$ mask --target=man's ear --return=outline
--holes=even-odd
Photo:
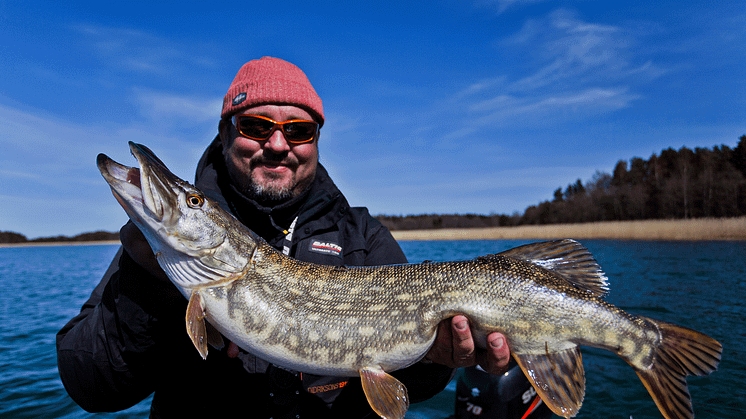
[[[224,148],[229,147],[229,142],[232,136],[231,133],[232,123],[230,118],[222,118],[219,123],[219,136]]]

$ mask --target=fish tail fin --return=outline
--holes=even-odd
[[[649,392],[664,417],[670,419],[694,417],[691,400],[686,381],[686,375],[704,376],[716,370],[721,358],[722,346],[719,342],[704,334],[687,328],[656,320],[646,318],[644,319],[656,325],[661,334],[661,341],[654,354],[652,367],[648,369],[641,369],[635,368],[637,374]]]

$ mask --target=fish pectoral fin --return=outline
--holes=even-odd
[[[194,345],[199,352],[204,360],[208,354],[205,312],[201,296],[197,290],[193,291],[189,300],[185,317],[187,332]]]
[[[409,405],[409,401],[406,387],[398,380],[384,371],[379,366],[374,367],[366,367],[359,370],[364,393],[372,409],[380,416],[385,419],[400,419],[404,417]]]
[[[541,398],[554,413],[565,418],[574,417],[581,407],[585,392],[585,379],[581,353],[576,345],[575,347],[557,352],[542,354],[514,354],[515,359]]]

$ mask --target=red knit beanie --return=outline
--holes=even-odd
[[[324,119],[322,102],[302,70],[293,64],[277,58],[269,57],[264,57],[258,60],[253,60],[243,65],[237,74],[224,98],[221,117],[226,118],[246,108],[263,104],[280,104],[297,106],[306,110],[316,119],[320,126],[324,124]]]

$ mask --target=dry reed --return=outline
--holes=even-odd
[[[682,240],[687,241],[710,240],[746,240],[746,216],[736,218],[717,218],[678,220],[654,220],[588,223],[578,224],[540,225],[525,226],[464,229],[445,229],[393,231],[394,237],[398,240],[469,240],[492,239],[554,239],[563,238],[586,239],[652,240]]]
[[[483,240],[506,239],[558,239],[562,238],[585,239],[652,240],[676,240],[689,241],[712,240],[727,240],[746,241],[746,216],[736,218],[716,218],[681,220],[657,220],[606,222],[575,224],[536,225],[528,226],[458,229],[408,230],[391,232],[398,241],[426,240]],[[7,247],[42,246],[61,246],[95,244],[118,244],[118,241],[105,241],[101,242],[72,242],[0,244],[0,248]]]

